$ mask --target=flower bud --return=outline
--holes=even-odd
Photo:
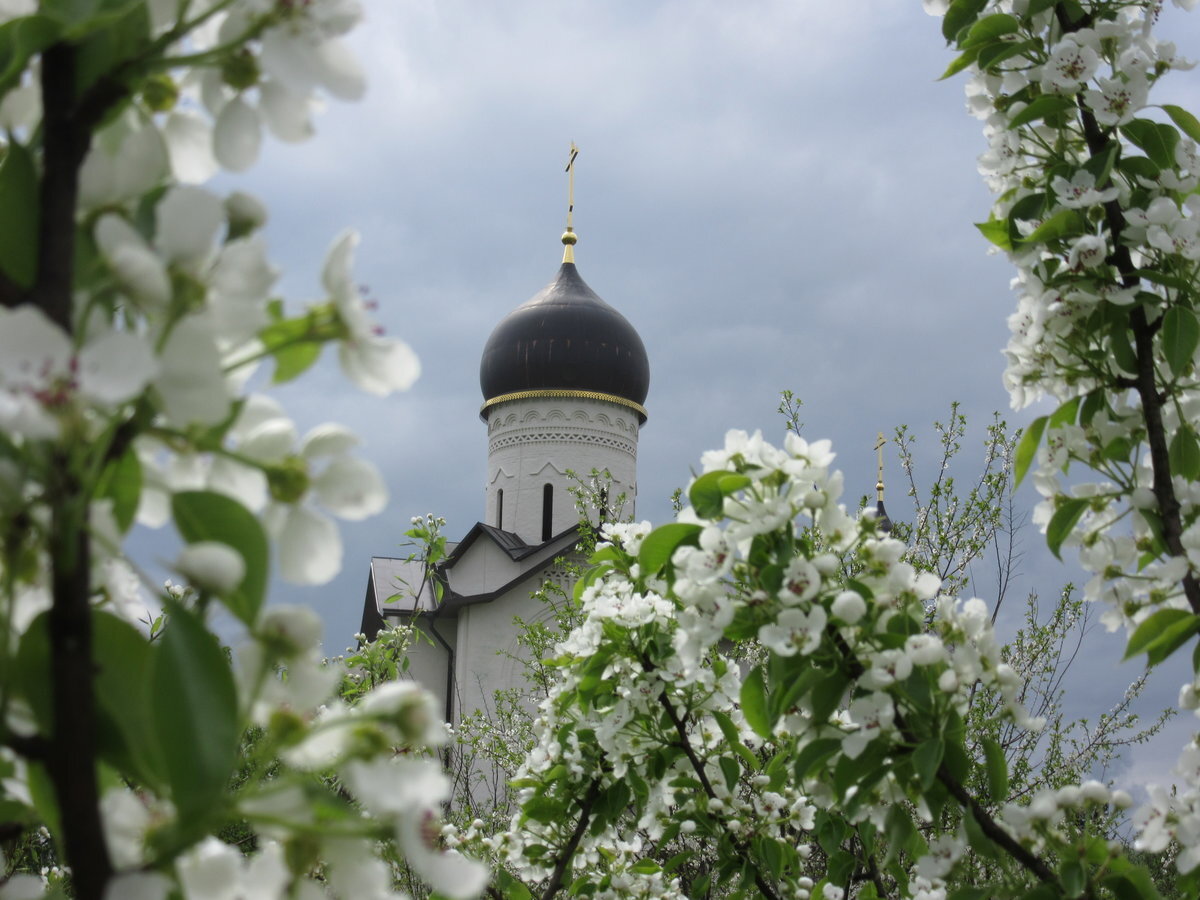
[[[280,656],[287,658],[299,655],[315,648],[322,636],[322,623],[317,614],[307,607],[285,604],[280,604],[266,609],[261,617],[257,631],[258,637]]]
[[[189,545],[180,553],[174,568],[197,588],[219,595],[225,595],[236,589],[241,583],[245,575],[245,563],[240,553],[229,545],[214,541],[199,541]]]

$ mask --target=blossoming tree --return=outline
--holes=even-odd
[[[997,714],[1026,729],[1039,727],[1018,700],[1019,675],[1002,661],[985,602],[943,596],[937,579],[903,562],[904,546],[845,511],[829,445],[789,434],[782,448],[734,431],[723,450],[707,454],[676,523],[612,527],[577,595],[586,619],[557,650],[563,675],[540,711],[539,741],[515,781],[523,806],[503,834],[455,838],[493,850],[522,882],[511,895],[693,896],[718,892],[769,897],[1155,897],[1156,887],[1100,826],[1132,799],[1097,782],[1049,786],[1007,803],[1009,774],[1002,746],[965,730],[968,710],[982,691]],[[1156,81],[1190,64],[1152,34],[1160,0],[925,0],[958,53],[946,76],[969,70],[968,107],[985,122],[989,146],[979,167],[999,198],[981,232],[1016,264],[1018,299],[1005,377],[1016,408],[1052,396],[1059,408],[1031,424],[1016,453],[1017,476],[1031,475],[1043,497],[1035,517],[1055,555],[1073,546],[1092,577],[1085,597],[1104,606],[1104,622],[1129,632],[1128,654],[1158,664],[1200,633],[1200,447],[1197,385],[1200,122],[1181,107],[1148,105]],[[1177,893],[1194,898],[1200,887],[1200,745],[1193,741],[1182,752],[1175,792],[1157,788],[1134,817],[1137,849],[1158,854],[1173,845]],[[1180,705],[1200,707],[1200,682],[1182,688]],[[1093,472],[1096,480],[1062,480],[1072,463]]]
[[[284,576],[308,584],[328,580],[341,562],[334,517],[363,518],[385,502],[378,473],[353,455],[354,436],[334,425],[300,436],[277,402],[246,388],[254,368],[271,361],[275,382],[300,376],[332,341],[349,378],[377,395],[407,387],[418,367],[404,344],[376,335],[350,274],[354,236],[336,239],[323,272],[324,300],[297,314],[269,296],[275,276],[258,231],[266,212],[252,199],[200,187],[215,171],[253,165],[264,129],[286,141],[309,135],[314,96],[356,97],[362,80],[341,36],[360,18],[355,0],[0,0],[0,615],[0,831],[46,829],[80,898],[395,897],[389,859],[401,856],[440,895],[662,897],[716,893],[784,897],[1155,897],[1152,881],[1098,826],[1131,799],[1096,782],[1050,786],[1010,803],[1004,747],[966,729],[976,696],[1022,729],[1039,726],[1018,701],[1020,678],[1003,660],[983,600],[946,597],[937,578],[903,561],[905,546],[844,509],[830,445],[789,434],[781,448],[737,431],[705,457],[676,523],[612,526],[578,592],[582,621],[550,660],[561,672],[540,712],[536,745],[513,783],[522,807],[503,834],[450,833],[449,843],[494,854],[497,874],[438,844],[436,824],[448,784],[425,749],[440,736],[434,705],[420,689],[392,681],[345,703],[334,697],[339,671],[319,666],[312,614],[262,604],[272,554]],[[1038,517],[1053,551],[1076,547],[1109,624],[1130,631],[1129,652],[1159,663],[1200,634],[1200,440],[1196,426],[1199,122],[1182,108],[1148,106],[1153,84],[1185,63],[1152,33],[1157,0],[925,0],[959,54],[948,74],[970,70],[969,105],[985,121],[990,147],[980,165],[999,198],[981,232],[1015,262],[1020,297],[1006,375],[1016,406],[1050,395],[1060,406],[1028,429],[1015,463],[1043,492]],[[1177,793],[1157,792],[1135,816],[1138,846],[1159,853],[1174,841],[1181,894],[1200,893],[1200,745],[1183,749]],[[162,594],[166,625],[152,637],[127,620],[139,574],[121,548],[132,523],[174,524],[187,546],[175,564],[193,602]],[[241,620],[249,636],[232,666],[205,621],[218,604]],[[0,888],[9,897],[40,893],[40,878],[14,874]],[[1066,486],[1060,473],[1074,462],[1098,479]],[[214,837],[234,822],[247,851]],[[1200,707],[1200,686],[1182,689],[1181,706]]]
[[[466,896],[482,888],[486,869],[435,848],[427,832],[446,793],[446,780],[420,752],[440,731],[429,696],[394,683],[349,706],[335,700],[338,674],[319,665],[319,624],[310,611],[262,606],[273,555],[284,578],[309,585],[328,581],[340,567],[341,545],[331,515],[354,521],[381,510],[387,495],[377,470],[353,454],[356,436],[334,424],[300,435],[277,401],[246,388],[257,367],[270,360],[275,383],[298,377],[333,342],[347,377],[377,396],[408,388],[419,369],[407,345],[378,334],[350,274],[356,235],[336,238],[323,271],[324,300],[296,312],[271,295],[276,275],[259,232],[267,212],[241,192],[224,197],[200,185],[220,169],[243,170],[254,164],[265,131],[286,142],[307,138],[320,94],[352,100],[364,90],[361,73],[342,37],[361,17],[357,0],[0,0],[0,629],[0,833],[7,842],[23,833],[48,835],[63,867],[50,874],[81,898],[254,898],[396,895],[380,847],[391,848],[445,896]],[[143,577],[122,547],[135,521],[158,528],[172,521],[186,545],[175,565],[194,603],[162,593],[166,624],[150,636],[137,626]],[[241,621],[249,635],[233,667],[205,620],[217,604]],[[13,898],[41,894],[43,877],[13,872],[14,860],[0,864],[0,895]],[[241,822],[242,850],[212,836],[231,822]]]

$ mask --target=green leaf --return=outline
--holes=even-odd
[[[975,226],[988,241],[1004,250],[1011,250],[1012,246],[1009,238],[1007,222],[994,218],[982,223],[975,223]]]
[[[1200,344],[1200,323],[1192,310],[1182,306],[1172,306],[1163,316],[1161,330],[1161,342],[1165,358],[1173,373],[1177,376],[1183,373],[1193,362],[1197,348]]]
[[[1111,875],[1103,879],[1101,884],[1111,892],[1119,900],[1161,900],[1161,896],[1150,877],[1142,867],[1138,867],[1122,874]]]
[[[1200,443],[1193,428],[1186,423],[1180,423],[1177,428],[1169,446],[1169,459],[1171,471],[1173,475],[1182,477],[1190,481],[1200,480]]]
[[[122,532],[127,532],[132,525],[138,508],[142,486],[142,467],[136,452],[132,446],[117,459],[110,462],[104,470],[97,486],[96,493],[98,497],[112,500],[112,510],[114,518]]]
[[[0,271],[19,287],[27,289],[32,286],[36,275],[39,246],[38,234],[40,217],[38,198],[39,182],[31,153],[19,142],[13,141],[7,144],[7,151],[0,165]]]
[[[742,685],[740,699],[743,714],[751,728],[762,738],[767,739],[771,738],[773,722],[769,714],[766,687],[761,667],[755,667]]]
[[[1148,664],[1154,666],[1163,662],[1195,635],[1200,632],[1200,615],[1191,619],[1178,622],[1164,628],[1160,635],[1147,646]]]
[[[150,673],[154,648],[137,629],[113,615],[97,611],[93,617],[96,674],[95,687],[97,703],[103,717],[110,722],[121,742],[115,749],[115,763],[139,781],[158,790],[165,778],[162,761],[158,756],[149,703]]]
[[[726,471],[715,471],[699,476],[689,489],[689,499],[696,514],[702,518],[713,519],[720,518],[723,514],[725,497],[751,484],[752,480],[747,476]]]
[[[998,848],[995,844],[984,832],[972,809],[968,808],[964,811],[963,822],[967,835],[969,845],[974,853],[986,858],[997,860],[1003,858]]]
[[[1024,431],[1016,450],[1014,460],[1014,487],[1020,485],[1035,457],[1048,421],[1048,416],[1042,416],[1035,419]]]
[[[1069,209],[1062,209],[1047,219],[1030,234],[1021,239],[1021,243],[1044,243],[1078,235],[1084,233],[1086,226],[1086,221],[1077,210]]]
[[[964,49],[980,46],[996,40],[1005,35],[1017,32],[1020,27],[1019,21],[1013,16],[1002,13],[997,13],[976,21],[971,27],[960,45]]]
[[[1089,158],[1084,164],[1084,169],[1094,176],[1096,188],[1103,189],[1108,183],[1112,169],[1117,159],[1119,144],[1115,142],[1108,142],[1102,152]]]
[[[9,21],[0,26],[0,97],[18,85],[32,58],[56,41],[62,31],[59,25],[43,15],[35,15]]]
[[[1023,55],[1039,47],[1039,41],[1024,41],[1020,42],[1006,41],[997,41],[980,49],[977,60],[978,67],[984,71],[992,70],[1000,63],[1013,57]]]
[[[1176,609],[1163,609],[1157,611],[1140,623],[1129,640],[1123,659],[1128,659],[1148,650],[1166,631],[1182,624],[1194,625],[1193,620],[1200,619],[1188,611]]]
[[[1054,513],[1047,527],[1046,539],[1048,547],[1057,558],[1061,559],[1060,549],[1063,543],[1088,507],[1090,502],[1084,498],[1070,498],[1061,503]]]
[[[967,68],[976,61],[978,53],[976,49],[972,49],[964,52],[954,59],[943,73],[938,80],[944,80],[954,76]]]
[[[21,637],[16,656],[14,670],[7,675],[11,682],[24,697],[32,712],[39,731],[43,736],[52,737],[54,721],[51,690],[50,648],[48,630],[48,612],[43,612],[33,619]]]
[[[996,895],[996,891],[992,888],[984,887],[985,888],[967,886],[955,889],[949,896],[949,900],[990,900]]]
[[[823,726],[840,704],[849,680],[840,669],[834,669],[829,675],[822,678],[814,687],[811,694],[812,721],[816,724]]]
[[[989,794],[993,803],[999,804],[1005,802],[1008,796],[1008,769],[1006,757],[999,743],[993,739],[985,737],[982,741],[984,753]]]
[[[495,871],[496,886],[504,900],[532,900],[532,894],[528,887],[508,873],[503,867],[499,866]]]
[[[953,0],[944,16],[942,26],[942,33],[946,40],[952,42],[958,40],[959,33],[974,23],[986,4],[986,0]]]
[[[918,745],[913,751],[911,757],[914,769],[923,789],[927,789],[934,781],[943,756],[944,748],[943,742],[938,738],[931,738]]]
[[[1080,398],[1077,396],[1063,403],[1055,412],[1050,415],[1048,426],[1049,429],[1053,429],[1060,428],[1065,425],[1073,425],[1077,419],[1080,402]]]
[[[272,383],[277,384],[284,383],[297,377],[311,367],[319,357],[322,349],[322,343],[313,341],[290,344],[282,347],[274,352],[275,368],[272,378]]]
[[[1058,0],[1030,0],[1024,14],[1023,19],[1027,21],[1044,11],[1053,7]]]
[[[741,768],[738,762],[727,756],[722,756],[718,758],[718,762],[723,774],[727,788],[732,793],[735,789],[738,783],[741,773]]]
[[[1137,356],[1130,341],[1128,328],[1124,322],[1114,321],[1109,330],[1109,348],[1113,359],[1121,369],[1130,374],[1135,374],[1138,369]]]
[[[1136,270],[1136,275],[1150,282],[1182,291],[1191,291],[1191,282],[1187,279],[1151,268]]]
[[[914,825],[904,804],[896,804],[891,807],[886,816],[884,830],[886,839],[887,851],[884,862],[885,866],[900,858],[901,852],[913,858],[922,855],[925,851],[925,843]]]
[[[1007,126],[1010,130],[1032,122],[1043,120],[1048,116],[1059,115],[1075,106],[1070,99],[1062,95],[1054,94],[1043,94],[1032,101],[1010,119]]]
[[[1174,168],[1175,162],[1174,153],[1180,134],[1171,126],[1144,119],[1135,119],[1120,128],[1121,134],[1146,153],[1147,157],[1153,161],[1159,168],[1166,169]]]
[[[1158,178],[1162,170],[1147,157],[1124,155],[1117,161],[1116,166],[1127,178],[1134,179],[1154,180]]]
[[[1059,880],[1063,890],[1063,896],[1069,900],[1073,900],[1082,894],[1086,885],[1086,874],[1082,863],[1077,859],[1066,859],[1061,865],[1059,871]]]
[[[644,539],[639,549],[638,562],[643,575],[651,575],[660,571],[670,559],[676,549],[681,545],[687,543],[695,545],[702,530],[701,526],[689,523],[668,523],[653,530]]]
[[[217,492],[189,491],[175,494],[172,499],[172,508],[177,528],[186,542],[213,541],[222,542],[235,549],[243,556],[246,571],[241,585],[222,600],[232,613],[249,626],[255,623],[265,596],[269,570],[269,547],[265,533],[257,518],[236,500]]]
[[[807,743],[796,755],[793,768],[797,782],[804,780],[816,766],[840,750],[841,740],[834,738],[820,738]]]
[[[170,618],[154,660],[150,681],[150,705],[153,731],[180,821],[193,829],[202,829],[208,816],[225,797],[225,789],[237,758],[239,736],[237,696],[230,665],[217,639],[194,613],[168,599],[165,604]]]
[[[1194,141],[1200,142],[1200,121],[1190,112],[1178,106],[1167,104],[1163,104],[1163,109],[1181,131]]]

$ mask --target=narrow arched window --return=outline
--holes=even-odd
[[[502,529],[503,525],[503,513],[504,493],[503,489],[498,489],[496,497],[496,518],[495,523],[496,527]]]
[[[551,483],[545,483],[543,490],[542,541],[550,540],[553,514],[553,489]]]
[[[608,521],[609,514],[608,503],[608,490],[606,487],[599,490],[599,523],[602,525]]]

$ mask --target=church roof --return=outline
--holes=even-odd
[[[480,382],[485,404],[512,395],[558,391],[616,397],[634,406],[644,421],[643,405],[649,389],[649,362],[641,337],[624,316],[604,301],[583,281],[573,262],[564,262],[553,280],[543,290],[511,312],[494,329],[484,349],[480,367]]]
[[[529,545],[518,535],[478,521],[440,564],[440,568],[452,568],[458,561],[481,536],[486,536],[496,543],[513,561],[520,561],[547,546],[556,542],[569,533],[578,530],[578,525],[574,525],[566,531],[552,537],[547,541]]]

